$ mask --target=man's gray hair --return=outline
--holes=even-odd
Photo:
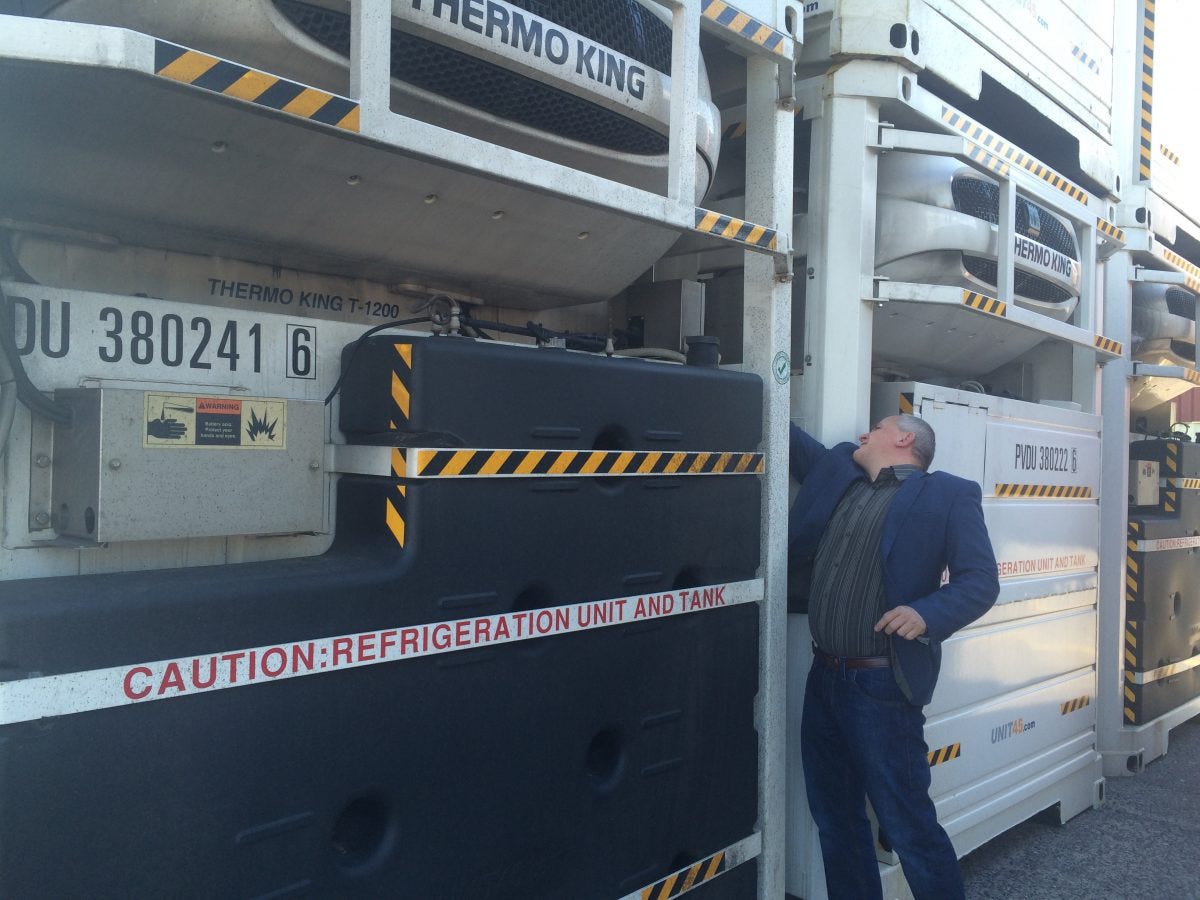
[[[903,433],[911,433],[915,435],[911,448],[918,463],[923,470],[927,470],[934,457],[936,446],[935,433],[931,426],[923,420],[911,414],[903,413],[896,417],[897,426]]]

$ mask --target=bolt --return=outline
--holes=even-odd
[[[35,516],[35,521],[39,526],[44,527],[49,525],[51,518],[49,513],[42,511],[44,512],[38,512]]]
[[[320,464],[316,461],[309,461],[309,469],[313,471],[318,471],[320,468]]]
[[[51,460],[49,456],[45,454],[38,454],[35,459],[35,465],[40,468],[46,468],[50,466]]]
[[[111,470],[116,471],[120,469],[122,465],[122,463],[120,459],[115,458],[109,461],[108,465]]]

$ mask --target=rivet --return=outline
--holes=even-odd
[[[108,465],[110,469],[115,471],[121,469],[122,463],[120,459],[115,458],[109,461]]]

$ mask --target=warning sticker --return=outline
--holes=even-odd
[[[149,448],[263,449],[278,450],[286,449],[287,400],[266,398],[213,397],[146,392],[145,397],[145,430],[143,436],[143,446]]]

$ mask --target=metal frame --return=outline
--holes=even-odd
[[[345,140],[380,145],[413,159],[503,183],[518,191],[533,192],[681,232],[697,232],[746,252],[746,369],[762,376],[764,387],[764,450],[770,462],[763,480],[761,576],[766,580],[760,627],[759,690],[755,711],[759,745],[758,822],[745,853],[734,854],[738,861],[761,856],[758,896],[774,900],[783,893],[784,682],[781,661],[785,627],[786,523],[776,512],[787,507],[787,430],[791,268],[792,90],[795,48],[803,21],[800,4],[794,0],[745,0],[742,10],[716,0],[654,0],[669,9],[673,26],[672,55],[673,73],[667,194],[641,190],[397,114],[390,110],[390,66],[391,0],[351,0],[350,98],[358,107],[358,128],[337,130]],[[715,223],[694,203],[697,88],[701,28],[719,37],[745,57],[749,120],[747,214],[763,226],[740,220]],[[0,51],[6,56],[63,65],[108,67],[154,78],[153,38],[120,29],[2,16]],[[288,117],[290,113],[259,107],[255,114]]]
[[[1074,344],[1072,394],[1087,410],[1094,409],[1098,364],[1128,352],[1097,331],[1112,327],[1099,311],[1098,261],[1120,247],[1124,235],[1106,219],[1113,217],[1107,198],[1090,196],[1023,154],[1014,163],[997,135],[977,139],[950,122],[958,112],[918,85],[914,74],[900,63],[855,59],[797,83],[797,102],[813,125],[808,214],[806,220],[807,268],[797,275],[808,279],[803,377],[793,402],[793,418],[826,444],[852,438],[870,418],[870,373],[864,361],[872,357],[874,304],[889,302],[965,304],[962,288],[893,283],[874,277],[874,240],[880,151],[934,153],[956,157],[997,179],[1001,187],[1000,246],[998,295],[1009,306],[1004,316],[1012,325]],[[1022,193],[1066,216],[1074,224],[1081,247],[1082,294],[1074,325],[1012,307],[1014,276],[1012,247],[1018,186]],[[817,837],[795,789],[789,791],[788,890],[808,898],[825,896]],[[988,822],[1007,827],[1055,800],[1066,775],[1053,784],[1040,775],[1035,793],[988,812]],[[807,616],[791,615],[788,624],[789,686],[800,691],[811,654]],[[921,132],[896,129],[883,119],[898,104],[917,115],[931,130]],[[905,891],[897,866],[888,872],[885,890]],[[969,307],[981,316],[997,309],[983,303]],[[1085,787],[1092,803],[1099,788],[1089,781]],[[1080,776],[1073,773],[1071,788],[1078,794]],[[974,835],[987,830],[982,822],[972,827]],[[791,751],[792,765],[798,770],[798,754]]]
[[[359,133],[415,157],[528,189],[616,212],[634,219],[690,232],[701,222],[691,198],[695,196],[695,173],[690,154],[679,149],[696,145],[696,75],[699,64],[699,34],[701,27],[734,43],[743,52],[769,60],[775,73],[792,68],[793,40],[781,31],[781,41],[770,46],[749,40],[717,19],[701,15],[701,9],[719,6],[737,13],[736,9],[717,0],[654,0],[672,12],[672,95],[667,196],[634,188],[398,114],[390,111],[390,0],[351,0],[351,95],[361,104]],[[781,220],[774,245],[764,246],[737,239],[738,230],[706,233],[782,259],[790,251],[790,228]],[[786,20],[786,3],[760,2],[759,24]]]
[[[764,451],[769,462],[764,480],[760,570],[766,585],[761,617],[759,691],[756,708],[759,744],[759,833],[763,836],[758,894],[764,900],[783,894],[784,833],[783,814],[785,690],[778,659],[783,658],[786,599],[786,523],[770,512],[787,507],[787,376],[790,372],[791,191],[793,144],[791,83],[794,51],[790,36],[767,44],[746,36],[747,21],[780,31],[789,18],[800,26],[799,8],[780,0],[743,3],[744,13],[718,0],[659,0],[673,16],[671,133],[667,197],[638,190],[400,116],[389,111],[390,0],[352,0],[351,90],[362,102],[360,133],[416,155],[428,157],[435,146],[440,164],[473,171],[566,199],[604,207],[636,219],[665,224],[682,231],[697,230],[745,248],[745,369],[761,376],[764,386]],[[701,27],[727,40],[747,57],[747,217],[768,224],[776,237],[770,245],[747,243],[739,219],[716,232],[692,201],[695,185],[691,151],[696,139],[696,78]]]
[[[1125,248],[1107,263],[1104,310],[1106,331],[1128,342],[1131,331],[1131,292],[1134,281],[1182,284],[1200,294],[1200,268],[1160,245],[1158,235],[1174,240],[1179,228],[1200,235],[1200,231],[1168,197],[1159,194],[1153,181],[1152,105],[1153,59],[1144,57],[1146,46],[1153,47],[1153,3],[1140,2],[1120,7],[1116,31],[1114,99],[1114,143],[1120,150],[1121,177],[1125,180],[1117,222],[1125,231]],[[1181,366],[1154,366],[1132,362],[1128,348],[1121,361],[1105,366],[1102,373],[1102,414],[1107,426],[1102,436],[1102,453],[1107,461],[1105,492],[1112,500],[1101,505],[1099,586],[1101,610],[1098,655],[1099,702],[1097,732],[1106,778],[1140,773],[1146,764],[1167,753],[1170,730],[1200,713],[1199,697],[1144,725],[1130,727],[1124,720],[1126,587],[1125,565],[1129,515],[1125,500],[1128,489],[1130,379],[1141,377],[1172,377],[1200,385],[1200,372]],[[1141,262],[1155,266],[1141,269]]]

